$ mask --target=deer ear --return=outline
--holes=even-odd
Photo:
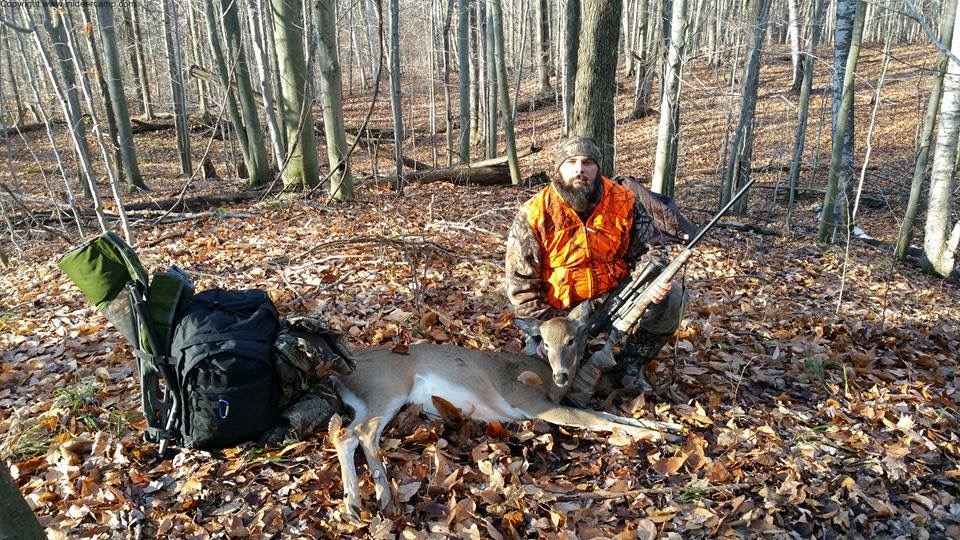
[[[531,317],[515,317],[514,321],[519,329],[528,335],[533,336],[540,336],[540,326],[542,322],[541,320]]]
[[[593,313],[593,306],[591,300],[588,299],[583,301],[571,310],[567,316],[567,319],[573,321],[578,325],[583,325],[588,322]]]

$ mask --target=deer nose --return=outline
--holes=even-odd
[[[567,372],[555,373],[553,377],[554,383],[558,386],[567,386],[569,378]]]

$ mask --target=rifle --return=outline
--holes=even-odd
[[[653,291],[670,282],[693,254],[693,249],[705,235],[719,220],[746,192],[757,178],[751,178],[728,202],[685,246],[683,250],[661,271],[660,264],[648,263],[637,275],[613,291],[598,309],[590,329],[590,334],[595,336],[605,331],[608,335],[603,348],[593,353],[589,363],[602,368],[609,368],[615,365],[612,348],[637,325],[645,310],[653,303]]]

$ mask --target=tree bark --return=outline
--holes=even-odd
[[[282,99],[283,103],[283,122],[288,146],[286,150],[286,162],[283,172],[284,188],[298,190],[314,187],[318,181],[318,165],[313,117],[309,100],[302,31],[303,23],[301,4],[298,0],[270,0],[274,30],[274,38],[277,57],[280,62]]]
[[[0,460],[0,538],[14,540],[45,540],[46,535],[9,472],[8,466],[5,460]]]
[[[507,82],[506,64],[504,52],[503,20],[500,0],[490,0],[490,5],[494,27],[494,41],[498,71],[498,85],[503,114],[504,135],[511,179],[513,184],[520,184],[521,178],[517,154],[514,129],[515,129]]]
[[[534,23],[536,27],[534,50],[536,57],[536,69],[537,76],[536,95],[553,94],[553,89],[550,80],[551,71],[550,52],[550,24],[549,20],[550,8],[547,0],[532,0],[536,6]]]
[[[837,212],[837,194],[841,186],[846,191],[852,169],[852,151],[853,143],[852,126],[855,70],[858,60],[866,5],[860,0],[848,0],[853,6],[845,5],[845,0],[839,0],[838,5],[838,22],[840,21],[842,8],[844,17],[849,13],[845,10],[852,7],[853,24],[849,35],[842,40],[838,38],[838,49],[843,42],[849,44],[843,75],[841,99],[835,108],[831,165],[818,228],[818,241],[825,243],[831,242],[835,229]]]
[[[595,0],[586,3],[582,29],[575,86],[576,90],[571,116],[570,129],[571,134],[592,136],[600,143],[603,155],[601,173],[611,177],[614,169],[614,111],[613,107],[616,90],[617,51],[619,39],[622,0]]]
[[[470,5],[469,0],[459,0],[458,9],[458,37],[459,92],[460,126],[459,157],[461,163],[468,164],[470,160],[471,104],[471,72],[469,51],[470,35]]]
[[[176,4],[170,0],[160,0],[163,13],[164,38],[167,55],[169,76],[174,106],[174,116],[177,135],[177,143],[181,174],[188,176],[192,174],[192,168],[189,132],[189,121],[186,106],[186,93],[184,85],[178,34],[176,30],[177,19],[176,10]]]
[[[960,40],[953,38],[951,46],[952,57],[948,60],[939,120],[939,129],[933,159],[927,208],[924,239],[924,255],[928,263],[927,270],[942,277],[950,277],[955,275],[958,243],[960,243],[960,223],[951,224],[951,213],[957,157],[958,132],[960,132],[960,63],[956,60],[960,53]],[[953,37],[960,33],[960,17],[954,17]]]
[[[315,7],[316,17],[320,35],[318,60],[320,75],[320,100],[322,105],[328,161],[331,169],[330,184],[330,194],[333,199],[344,201],[355,198],[352,174],[348,159],[349,147],[346,140],[343,114],[341,72],[336,38],[337,34],[336,23],[336,0],[317,0]]]
[[[795,197],[798,184],[804,149],[814,68],[814,53],[820,40],[824,17],[829,3],[825,0],[815,0],[811,25],[811,33],[806,53],[800,63],[803,65],[803,77],[800,87],[798,126],[795,134],[794,155],[791,165],[788,182],[789,190],[785,224],[788,231],[791,227]]]
[[[678,154],[680,109],[679,99],[680,95],[682,64],[686,44],[685,39],[687,27],[687,0],[673,0],[673,11],[671,17],[670,40],[666,65],[663,73],[664,87],[661,92],[660,118],[658,128],[656,157],[652,177],[652,191],[672,197],[676,173],[676,158]]]
[[[745,73],[739,118],[722,188],[719,208],[724,207],[729,201],[731,196],[749,182],[753,147],[753,130],[759,81],[759,66],[770,0],[751,0],[749,7],[750,13],[747,19],[750,39],[748,43],[749,47],[745,63]],[[749,193],[745,193],[737,202],[731,210],[736,213],[745,213]]]
[[[117,139],[123,172],[128,187],[142,189],[146,188],[140,171],[131,127],[129,109],[123,87],[122,70],[120,63],[119,50],[117,43],[113,7],[100,3],[96,9],[98,23],[100,27],[106,66],[106,83],[110,98],[115,124]]]
[[[240,116],[240,122],[235,124],[238,133],[243,130],[245,143],[241,148],[249,176],[245,186],[249,188],[263,186],[273,178],[267,159],[267,152],[259,118],[257,105],[252,86],[245,52],[242,45],[237,0],[221,0],[223,26],[231,63],[231,69],[236,86],[236,94]],[[230,87],[225,86],[225,92]]]
[[[565,70],[563,74],[563,118],[564,134],[568,136],[572,133],[571,127],[572,115],[576,93],[576,79],[579,68],[579,55],[581,28],[581,0],[567,0],[566,5],[564,52],[564,64]]]
[[[942,95],[944,78],[948,57],[942,48],[938,54],[925,116],[922,125],[907,206],[894,252],[895,259],[901,261],[905,260],[911,243],[913,228],[917,218],[921,194],[929,160],[931,142]],[[940,30],[941,46],[952,48],[954,23],[956,18],[957,0],[948,0],[944,4]]]

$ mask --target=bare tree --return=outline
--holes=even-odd
[[[939,119],[939,129],[934,151],[926,216],[925,230],[923,247],[928,271],[943,277],[956,277],[957,251],[960,242],[960,224],[951,214],[953,193],[955,188],[954,175],[957,164],[957,148],[960,131],[960,58],[960,40],[953,38],[943,86],[943,94]],[[960,17],[954,17],[953,37],[960,33]]]
[[[99,24],[105,60],[107,78],[106,83],[116,128],[117,141],[123,173],[129,187],[142,189],[146,187],[141,174],[136,153],[126,96],[124,92],[123,77],[120,61],[119,50],[117,43],[113,7],[101,2],[96,8],[97,18]]]
[[[658,129],[656,157],[652,178],[652,190],[668,196],[672,196],[676,171],[679,140],[678,138],[680,117],[680,93],[682,64],[685,48],[688,19],[687,0],[673,0],[667,60],[662,77],[664,84],[661,92],[660,119]]]
[[[842,76],[841,92],[834,91],[834,111],[833,140],[830,171],[824,197],[818,230],[818,238],[820,242],[828,243],[832,241],[839,212],[837,196],[842,187],[844,203],[848,200],[846,193],[853,165],[853,115],[854,81],[861,43],[865,13],[865,5],[857,0],[838,0],[837,55],[837,65],[843,57],[843,69],[836,77]],[[852,24],[840,25],[841,19]],[[840,49],[846,49],[846,54],[841,54]],[[843,211],[843,217],[847,219],[847,212]]]
[[[284,188],[300,190],[317,185],[318,180],[318,165],[314,124],[308,93],[307,70],[302,29],[304,25],[301,4],[298,0],[270,0],[274,32],[274,44],[280,64],[283,111],[283,124],[287,139],[286,162],[283,171]]]
[[[327,152],[330,169],[330,193],[332,198],[339,200],[354,200],[354,186],[348,156],[348,149],[343,118],[342,89],[339,55],[336,40],[336,0],[316,0],[315,11],[320,35],[318,60],[320,75],[320,100],[322,105]]]
[[[947,67],[948,54],[941,47],[938,54],[925,116],[922,124],[908,202],[894,254],[895,259],[901,261],[905,259],[910,246],[913,228],[917,218],[923,186],[929,160],[931,142],[943,91],[944,73]],[[958,0],[947,0],[944,4],[940,28],[940,41],[942,47],[952,47],[954,27]]]
[[[498,86],[503,112],[504,131],[508,161],[513,185],[520,184],[521,178],[515,140],[513,116],[509,98],[504,51],[503,21],[500,0],[490,0],[490,7],[492,11],[492,18],[495,34],[494,38],[496,53],[496,63],[499,69],[498,78]]]
[[[171,0],[161,0],[163,15],[164,38],[166,49],[171,90],[174,106],[174,119],[177,136],[178,155],[180,162],[181,173],[189,176],[193,171],[190,148],[190,137],[186,104],[186,90],[183,79],[184,75],[181,59],[177,12],[176,3]]]
[[[751,0],[748,5],[748,52],[745,59],[744,80],[739,117],[724,177],[719,205],[722,208],[728,203],[733,194],[749,182],[752,158],[754,125],[759,79],[760,60],[770,0]],[[746,209],[747,193],[739,199],[733,209],[734,212],[743,213]]]

